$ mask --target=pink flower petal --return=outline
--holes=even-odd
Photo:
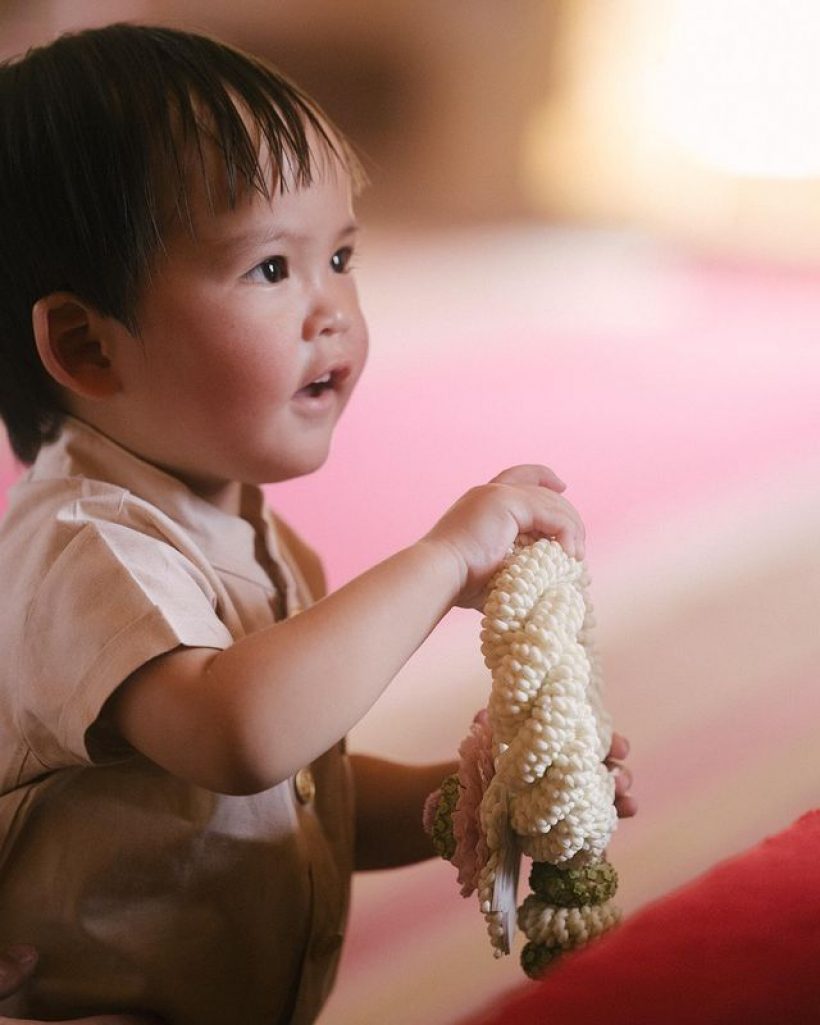
[[[463,896],[467,897],[477,888],[479,873],[488,860],[489,854],[486,839],[479,820],[479,808],[484,794],[494,774],[492,751],[492,736],[486,710],[482,710],[475,717],[469,732],[460,745],[458,777],[461,790],[453,817],[453,829],[457,846],[452,861],[458,870],[458,878]]]

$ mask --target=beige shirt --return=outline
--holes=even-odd
[[[0,1011],[61,1018],[105,1010],[151,1009],[172,1025],[304,1023],[314,1020],[333,982],[346,917],[352,861],[352,795],[346,758],[341,745],[292,779],[256,796],[221,796],[180,781],[92,728],[106,699],[139,665],[181,645],[220,649],[294,611],[312,598],[305,580],[317,577],[314,556],[266,510],[258,488],[245,489],[242,518],[230,516],[194,495],[180,482],[143,462],[77,420],[69,420],[57,443],[45,447],[27,475],[13,489],[0,536],[0,652],[0,942],[34,942],[42,952],[37,978],[20,997],[0,1004]]]

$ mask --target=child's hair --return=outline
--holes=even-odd
[[[357,186],[364,180],[359,164],[342,135],[298,88],[262,61],[209,38],[165,28],[120,24],[64,36],[19,58],[0,64],[0,410],[16,457],[31,463],[43,443],[56,437],[64,416],[57,387],[41,364],[34,343],[30,312],[38,299],[56,291],[67,291],[137,332],[136,305],[175,218],[191,225],[188,200],[192,165],[205,177],[207,195],[213,195],[206,168],[213,153],[221,164],[228,204],[233,206],[242,190],[250,186],[269,198],[290,173],[297,188],[310,184],[315,170],[309,132],[344,166]]]

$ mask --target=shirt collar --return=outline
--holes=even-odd
[[[267,508],[261,488],[253,485],[242,485],[240,516],[226,512],[197,495],[183,482],[132,453],[86,423],[68,415],[56,441],[42,448],[26,479],[32,481],[72,477],[99,481],[121,488],[156,507],[186,531],[215,568],[256,582],[269,589],[273,581],[277,590],[293,593],[293,579],[289,568],[281,555],[274,519]],[[267,570],[260,564],[258,547],[259,543],[270,560]]]

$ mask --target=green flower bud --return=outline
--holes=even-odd
[[[524,971],[529,978],[537,981],[545,975],[549,966],[562,954],[562,949],[558,946],[550,946],[546,944],[528,942],[521,951],[521,964]]]
[[[437,854],[449,862],[455,854],[456,842],[453,830],[453,815],[459,796],[460,788],[457,774],[452,774],[443,781],[440,788],[441,795],[436,809],[432,832],[432,843]]]
[[[617,889],[618,881],[617,873],[610,863],[604,859],[578,868],[564,868],[544,862],[533,862],[529,880],[531,889],[543,902],[559,907],[578,907],[603,903],[612,898]]]

